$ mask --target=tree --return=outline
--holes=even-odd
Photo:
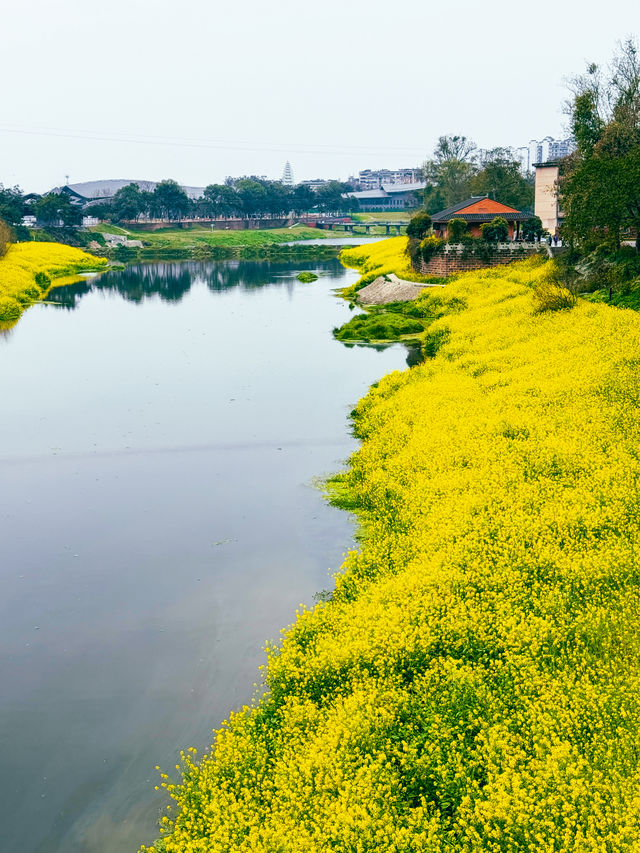
[[[162,218],[171,220],[175,220],[183,218],[188,214],[191,208],[191,201],[185,192],[174,179],[165,179],[157,184],[152,194],[152,210]]]
[[[482,238],[488,242],[492,242],[497,243],[507,241],[509,234],[509,229],[507,221],[502,217],[497,216],[490,223],[484,223],[481,227]]]
[[[512,158],[511,153],[508,149],[498,148],[488,152],[483,160],[481,169],[470,180],[471,195],[486,195],[505,204],[520,210],[533,208],[534,190],[532,181],[524,176],[521,171],[520,164]]]
[[[0,220],[0,259],[5,254],[13,237],[11,228],[8,223],[1,219]]]
[[[138,183],[132,183],[123,187],[116,192],[111,203],[111,208],[114,218],[119,221],[128,220],[134,220],[147,210],[147,200],[141,191]]]
[[[38,200],[35,205],[36,216],[39,221],[46,226],[54,227],[59,225],[68,226],[76,226],[80,224],[82,220],[82,210],[80,206],[71,203],[66,193],[49,193]]]
[[[430,215],[425,211],[419,211],[411,217],[406,232],[408,237],[422,240],[430,230],[432,221]]]
[[[449,207],[463,200],[470,195],[471,181],[477,170],[475,160],[476,144],[464,136],[454,135],[440,136],[434,152],[432,159],[425,162],[422,168],[423,176],[427,184],[427,189],[424,194],[424,204],[429,213]]]
[[[10,225],[19,225],[25,212],[25,208],[22,193],[19,187],[5,188],[0,183],[0,218],[6,223]]]
[[[619,46],[612,62],[609,77],[604,79],[597,66],[590,64],[585,75],[575,78],[572,85],[574,97],[569,107],[572,125],[578,148],[566,163],[559,181],[560,201],[565,214],[564,233],[572,240],[585,245],[605,241],[617,250],[626,231],[635,234],[636,248],[640,252],[640,60],[635,40],[629,39]]]
[[[259,215],[267,212],[267,192],[262,183],[252,179],[241,179],[236,182],[235,188],[239,198],[242,212],[244,216],[250,217]]]
[[[358,202],[351,194],[351,188],[348,184],[337,181],[330,181],[325,185],[318,188],[316,192],[317,206],[320,211],[327,213],[332,213],[337,214],[350,211],[358,208]]]
[[[293,190],[291,201],[292,208],[295,213],[299,215],[310,210],[316,204],[316,197],[313,191],[307,185],[296,185]]]
[[[547,233],[543,227],[541,219],[537,216],[534,216],[522,223],[521,232],[524,240],[531,242],[539,240]]]
[[[204,191],[203,198],[206,206],[207,215],[215,217],[220,216],[228,216],[236,214],[240,211],[241,203],[237,193],[234,187],[227,184],[211,184],[206,187]]]

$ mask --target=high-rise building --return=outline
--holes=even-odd
[[[283,173],[281,181],[283,185],[288,186],[294,186],[294,180],[293,171],[289,161],[287,161],[284,167]]]

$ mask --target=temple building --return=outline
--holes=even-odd
[[[481,236],[481,225],[490,222],[497,217],[503,217],[508,223],[510,240],[519,239],[521,223],[531,218],[531,213],[523,212],[503,204],[486,196],[476,196],[468,199],[437,213],[432,216],[432,223],[435,236],[447,239],[448,235],[448,222],[453,219],[461,219],[467,222],[469,234],[473,236]]]

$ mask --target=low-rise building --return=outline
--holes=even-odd
[[[531,213],[521,211],[485,196],[476,196],[468,199],[437,213],[432,216],[432,224],[435,236],[446,239],[448,235],[448,222],[453,219],[461,219],[467,222],[470,236],[481,236],[481,228],[482,224],[491,222],[495,217],[502,217],[507,221],[509,228],[509,240],[519,239],[521,223],[531,218]]]
[[[408,184],[401,183],[393,184],[384,184],[380,188],[353,192],[348,194],[358,200],[360,208],[365,211],[404,210],[413,210],[421,205],[421,192],[426,188],[426,183],[421,181]]]

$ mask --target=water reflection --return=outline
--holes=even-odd
[[[188,293],[194,284],[204,282],[211,292],[219,292],[237,287],[244,291],[248,291],[279,283],[292,288],[291,271],[315,271],[333,280],[344,277],[344,269],[336,259],[328,261],[252,261],[240,260],[221,262],[202,262],[198,261],[133,264],[122,270],[113,270],[85,281],[52,289],[47,299],[48,303],[60,308],[74,310],[82,298],[92,292],[115,292],[128,302],[141,303],[147,298],[158,296],[164,302],[177,303]]]

